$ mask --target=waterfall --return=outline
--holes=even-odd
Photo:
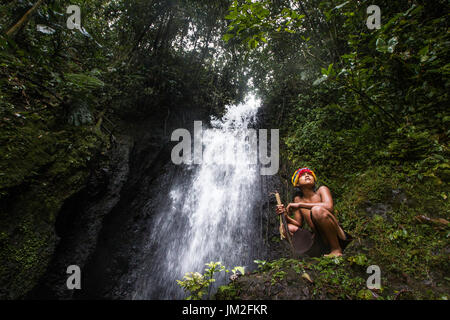
[[[260,198],[260,176],[259,167],[255,159],[255,150],[251,149],[248,129],[255,125],[256,117],[260,102],[251,95],[245,103],[227,107],[222,118],[211,118],[211,128],[203,128],[203,160],[201,164],[188,164],[178,165],[172,181],[166,204],[153,217],[146,245],[147,257],[142,267],[132,295],[132,299],[183,299],[185,294],[175,281],[181,280],[187,272],[204,272],[205,264],[211,261],[219,261],[228,267],[245,266],[247,271],[257,257],[260,233],[260,214],[257,204]],[[219,277],[216,285],[225,283],[228,279],[224,275]]]

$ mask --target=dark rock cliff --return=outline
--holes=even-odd
[[[75,297],[86,298],[117,298],[124,297],[125,293],[117,291],[121,276],[127,273],[130,267],[130,263],[146,230],[141,230],[142,221],[150,217],[152,211],[142,210],[143,206],[151,205],[155,197],[164,192],[160,185],[160,177],[165,177],[168,164],[170,160],[171,147],[176,142],[170,142],[170,133],[177,128],[192,128],[194,120],[207,120],[208,115],[202,114],[195,109],[190,112],[179,112],[170,117],[159,118],[155,116],[145,118],[122,121],[116,131],[113,145],[106,155],[107,160],[97,164],[91,172],[86,184],[81,190],[66,200],[57,215],[55,226],[55,231],[59,239],[47,269],[34,289],[25,296],[32,299],[70,299]],[[69,265],[77,265],[81,268],[82,288],[79,292],[67,289],[66,282],[68,275],[65,271]]]

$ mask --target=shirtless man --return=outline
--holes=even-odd
[[[286,208],[282,205],[277,206],[276,214],[285,214],[290,234],[293,235],[303,224],[304,219],[317,235],[317,231],[310,217],[310,211],[312,212],[313,218],[320,231],[324,241],[330,248],[330,253],[326,255],[327,257],[342,256],[342,249],[339,243],[338,237],[345,241],[346,236],[333,213],[333,200],[329,188],[325,186],[321,186],[318,190],[315,190],[316,177],[313,171],[308,168],[300,168],[293,174],[292,181],[294,187],[298,187],[300,191],[294,198],[294,203],[289,203]],[[288,214],[291,210],[295,218],[291,218]]]

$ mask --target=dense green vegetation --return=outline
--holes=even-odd
[[[219,54],[225,50],[221,37],[227,25],[223,19],[229,4],[225,1],[55,1],[36,1],[36,9],[27,15],[34,5],[27,1],[5,1],[0,6],[0,194],[1,199],[0,228],[0,255],[2,263],[0,274],[1,297],[16,298],[30,290],[45,269],[52,254],[55,241],[54,226],[55,218],[65,199],[83,187],[90,172],[101,162],[108,162],[106,152],[114,143],[117,138],[116,128],[129,128],[131,123],[149,119],[161,124],[170,116],[182,117],[195,109],[199,117],[222,112],[224,105],[241,100],[245,93],[247,77],[241,72],[243,56],[230,45],[227,55]],[[81,15],[81,29],[69,29],[67,23],[73,13],[65,13],[69,5],[79,5]],[[19,21],[26,21],[16,27]]]
[[[287,179],[297,167],[308,166],[315,169],[321,184],[327,184],[334,194],[338,216],[344,227],[358,239],[346,250],[349,255],[364,254],[365,265],[378,264],[383,272],[383,286],[388,289],[379,298],[393,298],[388,292],[407,292],[409,298],[435,298],[448,297],[449,279],[449,225],[448,182],[450,173],[448,139],[449,114],[448,110],[449,66],[448,3],[444,1],[433,2],[419,1],[344,1],[339,5],[329,1],[257,1],[234,1],[227,17],[230,22],[226,40],[246,43],[252,49],[255,83],[272,115],[271,125],[281,129],[284,144],[283,155],[288,162],[282,173]],[[381,8],[382,20],[380,29],[369,30],[365,25],[367,17],[366,8],[375,3]],[[352,286],[338,285],[336,297],[361,298]],[[329,281],[335,281],[337,275],[329,274]]]
[[[400,296],[417,299],[442,299],[449,295],[449,224],[448,183],[450,172],[448,139],[450,116],[448,111],[449,71],[448,1],[329,1],[245,0],[63,1],[29,1],[3,1],[0,7],[0,255],[0,298],[20,298],[34,286],[51,258],[56,240],[53,224],[64,201],[83,187],[93,167],[109,161],[107,153],[116,138],[115,128],[150,118],[160,123],[173,114],[187,114],[194,109],[205,115],[219,114],[226,104],[239,102],[250,88],[257,91],[269,116],[266,125],[281,130],[281,177],[288,179],[299,166],[309,166],[317,173],[320,183],[328,185],[333,192],[337,214],[345,229],[356,238],[341,259],[279,260],[265,263],[253,274],[240,277],[219,291],[218,298],[274,298],[262,289],[252,295],[244,291],[246,277],[257,277],[271,286],[282,285],[281,289],[311,286],[309,298],[394,299]],[[382,291],[371,293],[365,288],[366,266],[378,264],[383,272]],[[366,25],[368,5],[381,7],[381,29],[369,30]],[[67,29],[68,5],[80,5],[82,29]],[[16,25],[25,16],[25,23]],[[35,10],[26,15],[35,4]]]

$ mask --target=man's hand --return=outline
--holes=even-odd
[[[277,205],[276,211],[277,215],[285,214],[285,215],[287,214],[286,207],[285,209],[283,204],[280,205]]]
[[[300,208],[300,203],[289,203],[287,207],[286,206],[286,211],[289,212],[290,212],[291,209],[296,209]]]

